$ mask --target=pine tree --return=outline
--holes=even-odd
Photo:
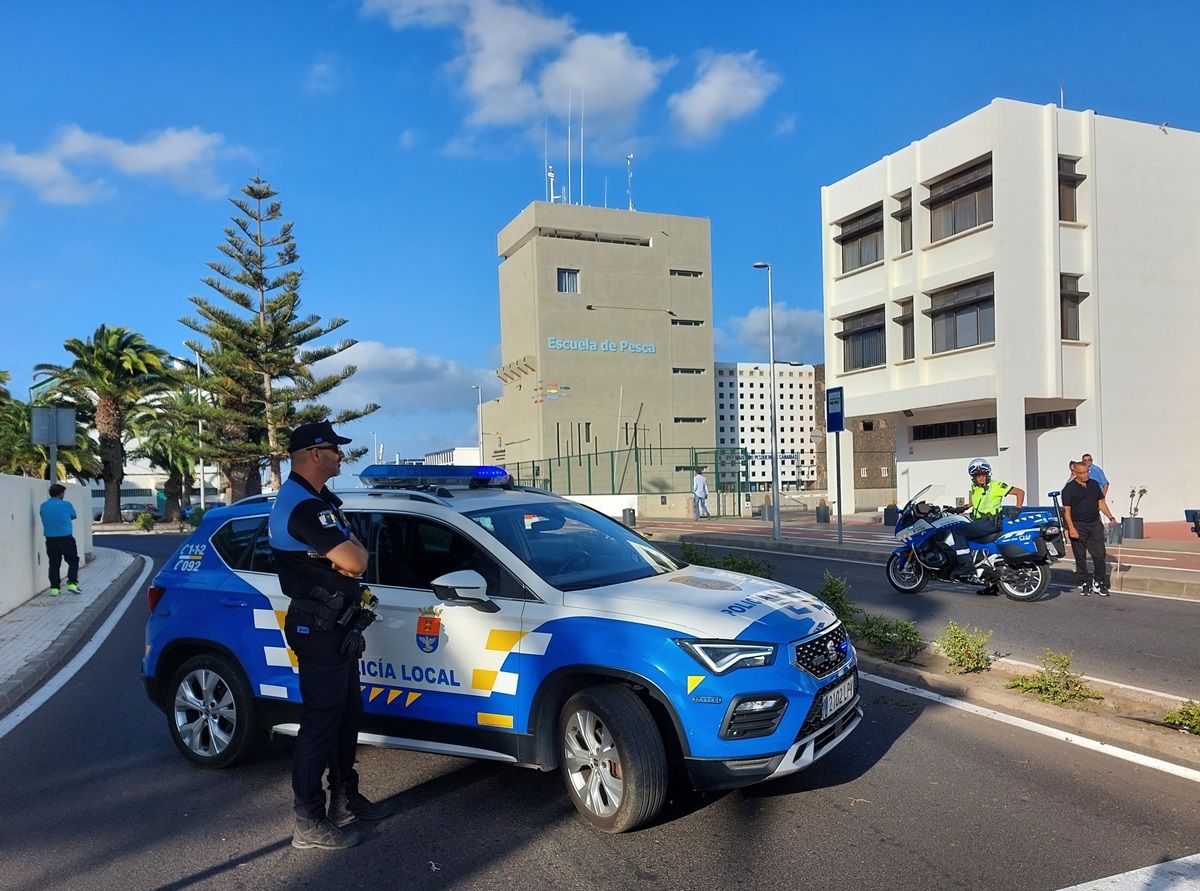
[[[318,401],[357,370],[351,364],[332,374],[317,376],[311,365],[348,349],[357,341],[344,339],[333,345],[309,347],[312,342],[341,328],[348,320],[336,317],[324,323],[318,315],[299,315],[302,272],[291,222],[282,221],[282,204],[268,182],[256,175],[231,202],[237,210],[218,250],[230,260],[207,263],[213,274],[202,282],[235,306],[229,308],[199,296],[190,297],[200,318],[183,318],[183,324],[209,339],[209,344],[188,341],[188,347],[198,353],[208,373],[201,387],[213,397],[213,405],[204,410],[206,451],[211,449],[230,484],[231,501],[259,491],[259,472],[264,462],[270,469],[270,485],[278,491],[288,432],[298,423],[325,418],[330,410]],[[361,409],[342,411],[333,421],[344,424],[379,408],[371,403]]]

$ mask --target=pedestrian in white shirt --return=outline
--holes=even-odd
[[[710,516],[706,503],[709,492],[708,486],[706,478],[698,467],[695,474],[692,485],[692,492],[694,496],[694,517],[697,521],[702,518],[709,518]]]

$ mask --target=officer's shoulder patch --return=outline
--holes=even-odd
[[[318,515],[318,519],[322,527],[329,528],[336,528],[337,524],[336,518],[332,510],[323,510]]]

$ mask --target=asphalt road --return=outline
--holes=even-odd
[[[949,621],[994,632],[990,645],[1004,655],[1036,664],[1046,649],[1073,655],[1072,669],[1095,677],[1200,700],[1200,649],[1195,644],[1200,627],[1200,601],[1167,599],[1116,593],[1107,598],[1080,595],[1075,591],[1055,585],[1044,599],[1031,603],[1016,602],[1002,596],[980,596],[972,589],[933,582],[920,594],[900,595],[887,583],[883,566],[799,556],[754,552],[775,564],[774,578],[817,594],[826,570],[850,580],[850,598],[863,609],[892,619],[905,618],[915,622],[927,641],[940,636]],[[664,542],[666,548],[678,554],[677,547]],[[710,548],[716,554],[728,549]]]
[[[817,766],[784,781],[721,795],[678,794],[658,823],[640,832],[612,838],[595,832],[576,817],[556,775],[452,758],[367,748],[359,749],[365,790],[398,803],[398,815],[372,828],[361,846],[345,852],[296,851],[290,847],[290,740],[280,738],[255,762],[230,771],[209,772],[193,767],[173,749],[161,714],[142,695],[138,672],[146,607],[139,598],[87,666],[47,703],[0,742],[1,889],[288,888],[746,888],[750,887],[1054,889],[1194,854],[1200,849],[1200,802],[1196,784],[865,682],[866,718],[856,733]],[[104,543],[162,555],[174,541],[165,536],[133,536]],[[993,601],[977,606],[997,616],[1017,615],[1029,606]],[[1048,601],[1047,615],[1066,598]]]

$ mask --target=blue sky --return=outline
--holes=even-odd
[[[89,336],[100,323],[129,326],[169,351],[180,352],[189,333],[182,325],[232,214],[227,199],[257,172],[279,191],[302,253],[304,309],[350,320],[341,332],[361,341],[350,357],[361,371],[338,399],[381,402],[383,410],[349,428],[361,445],[376,435],[390,458],[475,442],[475,383],[496,396],[499,347],[495,234],[529,202],[543,197],[544,123],[549,122],[551,162],[565,182],[567,92],[585,95],[587,136],[586,201],[602,205],[606,176],[610,206],[624,206],[626,152],[634,152],[634,200],[638,209],[708,217],[712,222],[713,284],[718,360],[765,359],[765,281],[750,263],[768,259],[775,269],[777,353],[782,360],[821,361],[820,188],[1001,96],[1038,103],[1056,102],[1061,80],[1069,108],[1200,131],[1196,37],[1200,20],[1195,4],[962,3],[742,4],[673,0],[656,3],[521,3],[502,0],[352,0],[243,3],[53,2],[9,1],[0,10],[0,364],[22,396],[39,361],[65,362],[64,339]]]

